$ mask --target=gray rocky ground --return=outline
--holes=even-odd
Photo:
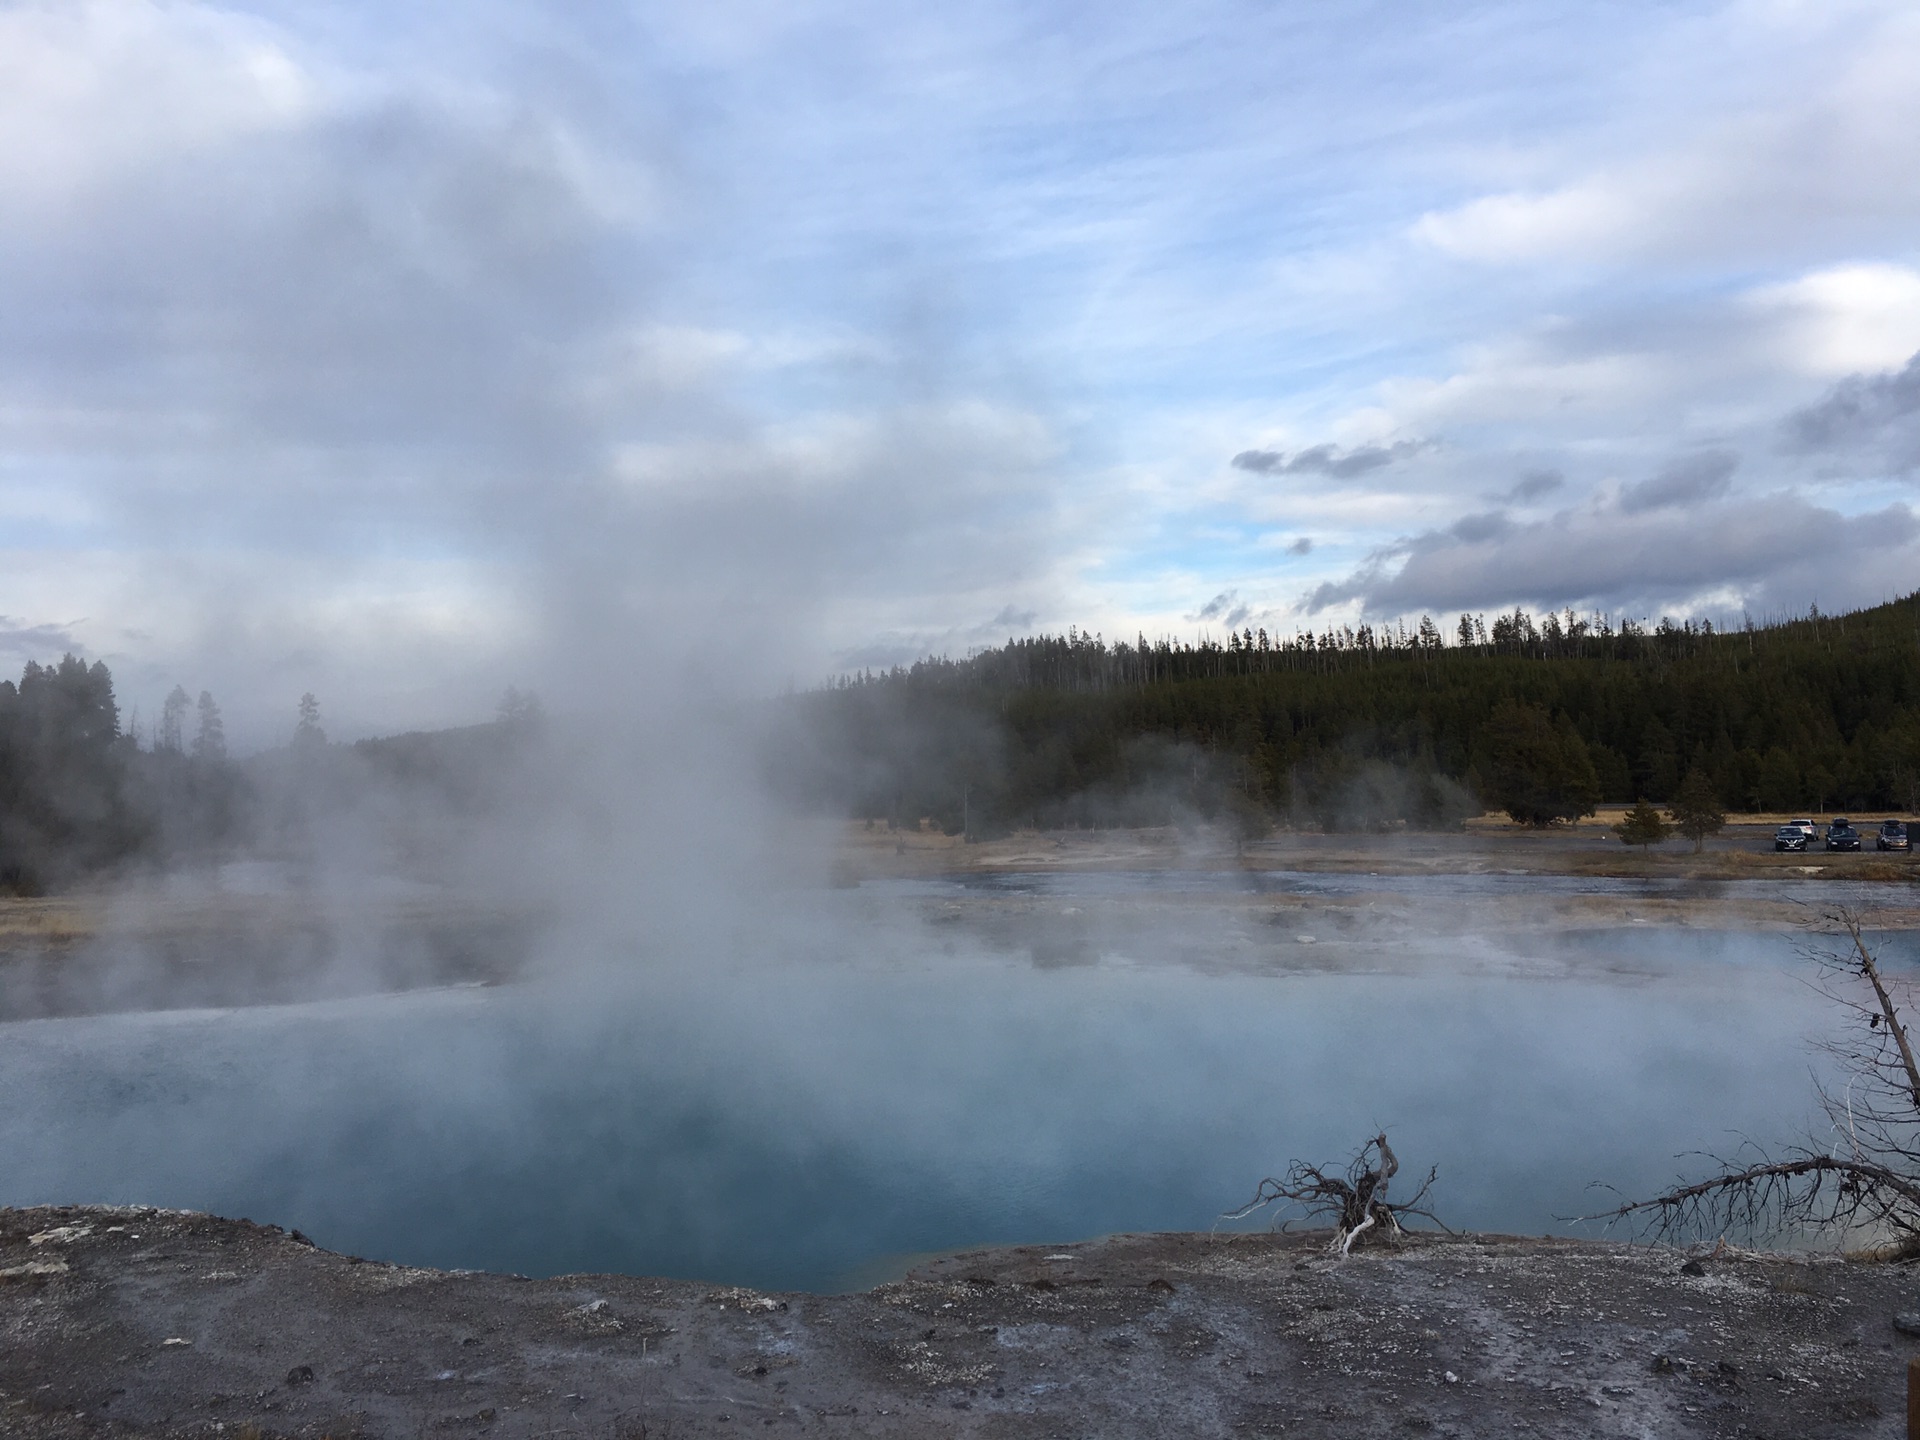
[[[1920,1276],[1893,1266],[1491,1237],[1418,1237],[1396,1248],[1335,1260],[1315,1237],[1163,1235],[945,1256],[871,1292],[780,1295],[620,1276],[518,1277],[408,1269],[327,1253],[277,1229],[194,1214],[143,1209],[0,1209],[0,1434],[28,1437],[606,1437],[610,1440],[791,1433],[843,1436],[1747,1436],[1783,1440],[1904,1434],[1905,1367],[1920,1345],[1894,1328],[1895,1313],[1920,1307]]]

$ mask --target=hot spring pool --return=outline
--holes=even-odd
[[[876,961],[641,968],[621,976],[281,1006],[22,1021],[0,1026],[0,1202],[148,1202],[296,1226],[327,1247],[406,1263],[539,1274],[618,1270],[780,1288],[835,1289],[870,1282],[911,1253],[996,1242],[1062,1241],[1116,1231],[1205,1228],[1294,1156],[1336,1162],[1385,1127],[1409,1173],[1439,1167],[1433,1203],[1450,1225],[1528,1233],[1568,1230],[1555,1217],[1605,1208],[1604,1184],[1645,1195],[1697,1164],[1681,1153],[1804,1137],[1815,1125],[1807,1036],[1834,1019],[1808,988],[1786,938],[1643,930],[1543,940],[1659,956],[1658,972],[1591,979],[1311,973],[1253,977],[1109,964],[1051,970],[983,954],[904,953]]]

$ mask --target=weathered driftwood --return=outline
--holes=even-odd
[[[1271,1206],[1284,1207],[1278,1228],[1285,1229],[1297,1220],[1332,1220],[1336,1229],[1330,1249],[1344,1256],[1369,1233],[1397,1236],[1402,1232],[1401,1215],[1417,1215],[1441,1225],[1425,1204],[1437,1172],[1431,1169],[1415,1193],[1403,1202],[1387,1199],[1389,1183],[1400,1167],[1384,1133],[1369,1139],[1342,1174],[1295,1159],[1282,1177],[1264,1177],[1250,1202],[1223,1216],[1222,1220],[1240,1220]]]

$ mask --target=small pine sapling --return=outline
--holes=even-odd
[[[1670,829],[1658,810],[1643,798],[1637,802],[1612,828],[1624,844],[1646,847],[1660,843],[1669,837]]]

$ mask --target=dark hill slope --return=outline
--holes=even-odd
[[[937,659],[848,679],[795,700],[811,723],[811,766],[795,765],[820,791],[875,819],[933,814],[945,827],[1158,821],[1177,811],[1326,823],[1443,822],[1489,798],[1507,731],[1546,724],[1575,766],[1590,766],[1593,800],[1670,799],[1691,766],[1704,770],[1729,810],[1920,809],[1920,594],[1867,610],[1731,631],[1696,624],[1643,626],[1518,613],[1488,625],[1463,616],[1451,642],[1429,621],[1412,630],[1345,629],[1279,641],[1248,631],[1225,642],[1112,644],[1082,633],[1015,641],[959,661]]]

